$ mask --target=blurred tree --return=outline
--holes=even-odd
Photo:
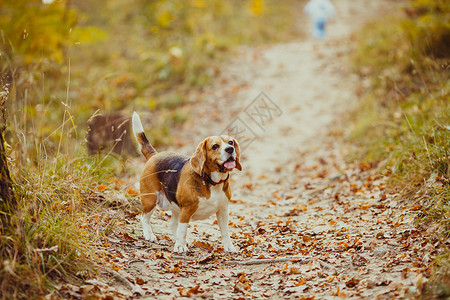
[[[3,135],[4,133],[4,127],[0,125],[0,189],[0,233],[4,234],[3,233],[5,228],[8,226],[11,212],[15,206],[16,202],[12,187],[12,182],[9,171],[7,163],[6,153],[4,145],[5,143]]]
[[[64,47],[67,43],[70,30],[76,23],[76,15],[68,10],[63,1],[57,1],[50,4],[44,4],[39,0],[3,0],[0,12],[0,24],[1,38],[0,51],[10,59],[12,63],[26,66],[32,64],[42,64],[61,63],[64,58]]]

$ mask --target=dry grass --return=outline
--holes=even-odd
[[[450,58],[445,37],[450,35],[450,11],[448,6],[441,1],[430,0],[428,1],[412,1],[405,10],[408,14],[400,15],[372,24],[365,28],[359,40],[359,46],[354,58],[356,70],[361,78],[363,99],[361,105],[355,113],[355,126],[352,139],[362,150],[358,153],[359,158],[381,166],[379,170],[391,176],[391,187],[406,195],[413,205],[421,205],[417,218],[418,222],[426,225],[437,224],[443,241],[450,235],[450,113],[450,81],[448,69]],[[436,289],[436,296],[450,295],[450,289],[445,278],[450,269],[448,253],[438,259],[435,264],[434,281],[429,285],[431,289],[426,290],[427,295],[431,294],[434,286],[448,287]]]
[[[74,152],[70,157],[61,154],[51,158],[44,159],[34,162],[33,166],[28,166],[26,173],[19,172],[14,167],[14,162],[9,163],[14,174],[14,188],[18,204],[11,217],[11,223],[2,236],[0,243],[1,266],[2,272],[0,277],[2,294],[7,298],[26,298],[34,294],[41,294],[49,290],[57,278],[65,278],[69,281],[85,278],[93,271],[92,264],[96,257],[92,250],[94,245],[101,241],[103,232],[97,225],[100,219],[104,220],[107,216],[102,216],[100,207],[105,205],[105,198],[100,197],[100,193],[96,187],[103,182],[109,174],[104,165],[100,166],[97,160],[81,155],[78,158]]]

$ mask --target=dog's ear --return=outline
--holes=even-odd
[[[236,167],[240,172],[242,169],[242,167],[240,163],[240,148],[238,143],[234,138],[233,140],[234,146],[236,153]]]
[[[190,165],[193,170],[198,174],[203,177],[203,170],[205,165],[207,154],[206,146],[207,144],[207,139],[205,139],[198,145],[196,150],[190,159]]]

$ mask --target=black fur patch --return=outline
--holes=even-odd
[[[169,201],[178,204],[176,197],[176,193],[179,181],[182,168],[184,167],[189,160],[189,158],[185,156],[179,155],[174,155],[161,160],[157,163],[156,168],[158,172],[157,176],[162,185],[164,193]]]
[[[140,132],[142,133],[138,133],[137,135],[140,140],[141,145],[142,144],[146,144],[149,143],[149,142],[144,132]]]

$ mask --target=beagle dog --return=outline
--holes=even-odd
[[[150,219],[157,205],[163,210],[172,210],[171,227],[175,242],[173,251],[177,253],[187,252],[186,237],[189,221],[205,219],[216,213],[225,252],[236,252],[229,235],[228,226],[228,203],[231,197],[230,180],[230,172],[234,169],[242,170],[240,162],[240,151],[237,141],[226,135],[208,137],[199,144],[191,157],[186,156],[172,152],[157,152],[149,142],[145,134],[138,114],[134,112],[132,119],[132,128],[141,150],[147,161],[140,177],[140,197],[143,213],[141,217],[144,238],[152,242],[157,241],[150,224]]]

